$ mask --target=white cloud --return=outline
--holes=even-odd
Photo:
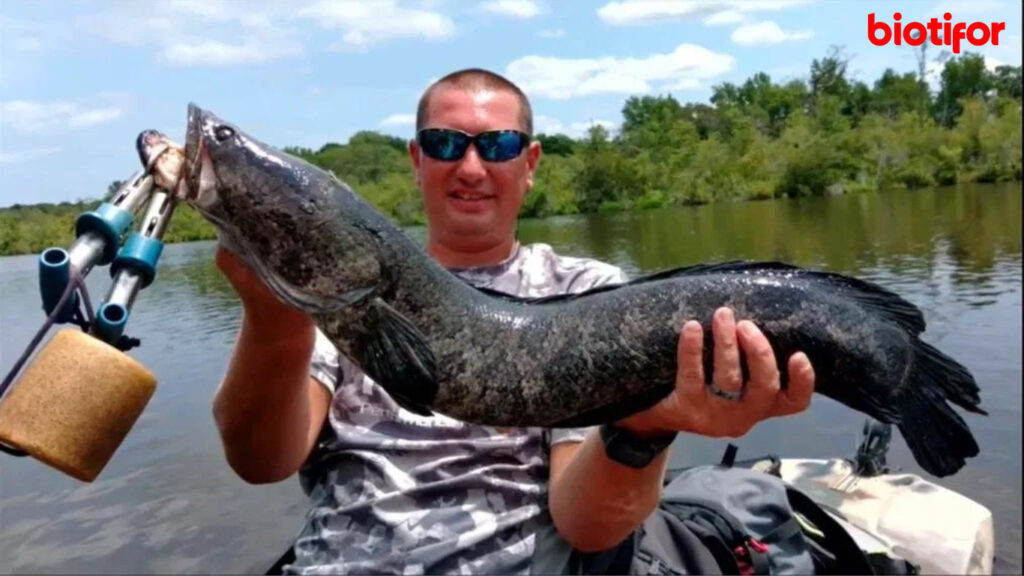
[[[563,134],[575,138],[579,138],[585,135],[593,125],[600,125],[607,129],[609,133],[613,133],[618,129],[618,125],[614,121],[599,119],[584,121],[574,122],[567,125],[555,118],[539,115],[534,117],[535,132],[542,134]]]
[[[716,26],[736,24],[744,22],[746,17],[743,13],[733,10],[725,10],[711,14],[702,21],[705,26]]]
[[[533,97],[539,96],[555,99],[563,99],[594,94],[630,94],[651,92],[653,82],[661,88],[677,85],[689,79],[695,81],[720,76],[733,68],[734,60],[731,56],[714,52],[694,44],[682,44],[671,53],[660,53],[641,58],[620,58],[608,57],[589,59],[570,59],[536,56],[529,56],[515,60],[506,67],[506,75]]]
[[[340,42],[333,43],[332,48],[343,49],[347,47],[365,47],[387,39],[410,37],[419,37],[433,40],[449,38],[454,35],[455,27],[450,18],[437,12],[400,7],[394,0],[343,0],[329,1],[325,0],[300,8],[296,14],[298,18],[309,19],[322,29],[339,30],[343,33]]]
[[[238,45],[211,41],[194,44],[174,44],[165,46],[161,52],[161,60],[171,65],[184,66],[226,66],[242,64],[255,64],[288,58],[303,53],[303,45],[296,43],[275,43],[263,44],[253,41]]]
[[[121,117],[124,113],[123,107],[111,106],[96,108],[84,108],[77,104],[68,102],[46,103],[22,100],[0,102],[0,123],[8,125],[15,131],[28,134],[33,133],[48,133],[80,129],[104,123]]]
[[[37,148],[14,152],[9,152],[0,150],[0,165],[8,165],[25,163],[56,154],[60,152],[62,148],[52,147],[45,148]]]
[[[564,29],[559,28],[557,29],[553,29],[541,30],[538,34],[541,38],[555,39],[564,37],[565,33]]]
[[[665,87],[673,91],[682,91],[695,90],[701,87],[700,81],[694,78],[684,78],[676,83]]]
[[[740,45],[752,45],[773,44],[791,41],[807,40],[814,34],[809,30],[790,32],[784,31],[775,23],[770,20],[743,25],[734,30],[731,36],[733,42]]]
[[[492,0],[483,5],[484,10],[494,14],[515,18],[524,19],[530,19],[540,14],[541,10],[540,6],[533,0]]]
[[[216,66],[253,65],[289,59],[304,55],[318,29],[338,34],[324,43],[328,48],[337,50],[367,49],[384,41],[399,38],[445,39],[455,35],[455,26],[450,18],[436,10],[431,2],[421,2],[415,7],[408,7],[395,0],[264,0],[248,3],[231,0],[178,0],[163,2],[131,1],[105,3],[102,11],[79,16],[75,21],[76,28],[115,44],[132,47],[153,47],[160,63],[175,66]],[[524,7],[512,2],[506,9],[523,13]]]
[[[167,3],[166,7],[168,11],[182,14],[186,16],[197,17],[214,20],[224,21],[233,19],[233,14],[237,13],[237,3],[233,3],[226,0],[174,0]]]
[[[932,90],[939,90],[941,83],[941,76],[944,66],[945,65],[935,60],[931,60],[926,63],[925,68],[925,78]]]
[[[548,134],[559,133],[564,133],[565,128],[562,122],[554,118],[542,115],[535,115],[534,122],[535,132]]]
[[[984,56],[985,61],[985,65],[988,70],[994,72],[997,67],[1005,65],[1005,62],[995,58],[988,56]]]
[[[411,126],[415,124],[416,117],[414,114],[398,113],[397,114],[393,114],[382,120],[379,124],[382,126]]]
[[[755,1],[733,0],[622,0],[607,3],[598,10],[598,15],[604,22],[614,25],[627,25],[653,23],[669,19],[701,18],[729,11],[740,13],[749,13],[765,11],[776,11],[807,3],[808,0],[761,0]],[[733,16],[721,16],[718,18],[728,18]]]
[[[608,130],[610,134],[618,130],[618,126],[615,122],[607,120],[592,120],[585,122],[575,122],[570,125],[568,135],[573,136],[581,136],[587,133],[592,126],[601,126]]]
[[[77,28],[115,44],[133,47],[154,46],[159,63],[175,66],[221,66],[257,64],[294,57],[305,52],[298,31],[289,25],[295,7],[278,0],[267,0],[239,10],[239,3],[231,0],[178,0],[171,2],[137,2],[110,4],[107,10],[78,17],[76,21]]]

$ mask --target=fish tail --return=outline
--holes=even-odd
[[[917,342],[915,364],[901,398],[899,428],[917,462],[928,472],[938,477],[950,476],[963,467],[967,458],[977,456],[979,447],[967,424],[953,409],[948,401],[975,413],[988,414],[979,405],[980,401],[978,385],[967,369],[925,342]]]
[[[948,400],[970,412],[987,415],[987,412],[980,408],[980,390],[972,375],[965,367],[926,342],[918,341],[915,346],[915,370],[920,375],[918,379],[931,379],[930,385],[940,388]]]

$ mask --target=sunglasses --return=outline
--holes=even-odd
[[[457,130],[433,128],[420,130],[417,135],[417,142],[425,154],[432,159],[443,161],[456,161],[462,159],[471,144],[475,146],[480,158],[488,162],[504,162],[517,158],[530,142],[530,136],[517,130],[499,130],[483,132],[474,136]]]

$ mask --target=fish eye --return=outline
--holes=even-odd
[[[215,127],[214,134],[218,142],[222,142],[231,138],[234,137],[235,133],[234,129],[229,126],[223,125]]]

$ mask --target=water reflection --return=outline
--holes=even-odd
[[[978,378],[990,417],[966,416],[983,450],[962,473],[941,483],[982,502],[995,513],[999,571],[1020,571],[1021,460],[1021,192],[1017,185],[993,185],[884,194],[757,203],[737,203],[636,213],[526,220],[519,226],[524,242],[547,242],[564,253],[593,256],[622,266],[632,275],[701,262],[737,259],[778,260],[856,275],[890,287],[922,308],[928,323],[925,339],[961,359]],[[237,298],[213,263],[213,243],[167,246],[154,284],[140,295],[127,332],[143,341],[131,354],[157,374],[160,382],[153,400],[100,479],[85,486],[31,460],[0,457],[0,553],[5,569],[15,572],[247,572],[264,570],[294,535],[306,504],[295,480],[271,486],[250,486],[237,479],[225,465],[210,413],[210,401],[227,364],[240,318]],[[765,453],[818,457],[853,454],[862,417],[820,395],[809,411],[799,416],[766,422],[740,442],[741,457]],[[34,257],[0,258],[0,369],[8,370],[42,320]],[[674,447],[673,465],[717,461],[726,442],[684,437]],[[896,435],[890,462],[920,474],[901,438]],[[101,299],[109,282],[103,269],[88,279],[94,299]],[[422,243],[423,228],[414,228],[409,234]]]

